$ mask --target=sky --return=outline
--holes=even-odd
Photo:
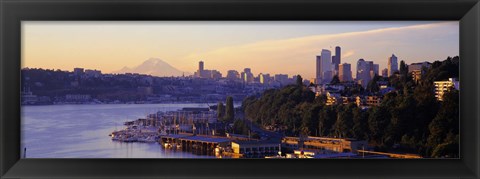
[[[356,63],[360,58],[380,64],[380,70],[386,68],[388,58],[393,54],[408,64],[416,62],[443,60],[450,56],[459,56],[459,21],[453,21],[133,21],[22,21],[22,67],[66,70],[71,71],[76,67],[101,70],[104,74],[116,71],[124,67],[135,67],[150,58],[159,58],[180,70],[192,73],[198,69],[198,61],[205,61],[205,69],[215,69],[226,75],[227,70],[243,71],[247,66],[256,75],[260,73],[298,75],[311,80],[315,75],[315,59],[322,49],[330,49],[334,54],[334,46],[342,47],[342,63],[352,63],[352,73],[355,77]]]

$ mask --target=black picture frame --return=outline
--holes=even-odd
[[[479,110],[480,28],[480,4],[478,0],[300,0],[122,0],[104,0],[0,0],[1,31],[0,70],[0,178],[157,178],[314,178],[479,178]],[[310,160],[266,159],[101,159],[20,159],[20,76],[21,38],[20,23],[24,20],[131,20],[137,21],[156,20],[333,20],[460,20],[461,96],[461,159],[456,159],[332,159]]]

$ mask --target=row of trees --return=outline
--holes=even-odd
[[[326,106],[325,102],[326,96],[316,97],[308,88],[300,84],[287,86],[281,89],[265,91],[261,97],[248,97],[241,104],[247,118],[263,126],[273,125],[286,127],[285,134],[290,136],[307,135],[353,138],[367,140],[380,151],[397,151],[417,153],[427,157],[458,157],[459,119],[459,92],[453,89],[443,95],[443,101],[437,101],[434,92],[434,81],[441,80],[446,80],[450,77],[458,77],[459,63],[459,57],[450,58],[432,63],[430,68],[424,68],[425,73],[419,82],[413,81],[404,62],[401,62],[400,70],[397,74],[387,78],[377,76],[365,91],[361,90],[351,95],[378,94],[378,81],[388,81],[389,85],[395,87],[397,91],[388,93],[383,98],[382,103],[378,106],[373,106],[367,109],[358,108],[354,103]]]
[[[227,122],[232,122],[234,118],[234,113],[233,98],[230,96],[229,95],[226,99],[226,107],[222,102],[218,102],[217,107],[217,117],[220,121]]]

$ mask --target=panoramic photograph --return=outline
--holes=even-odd
[[[459,21],[141,21],[21,21],[21,158],[122,158],[291,159],[443,159],[460,158],[460,130]]]

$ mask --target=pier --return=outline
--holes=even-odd
[[[167,146],[180,148],[184,151],[197,151],[201,153],[210,153],[214,152],[216,147],[220,146],[221,147],[226,147],[230,144],[231,140],[227,138],[223,137],[210,136],[206,136],[187,134],[177,134],[171,135],[161,136],[160,141],[159,141],[163,146]]]

